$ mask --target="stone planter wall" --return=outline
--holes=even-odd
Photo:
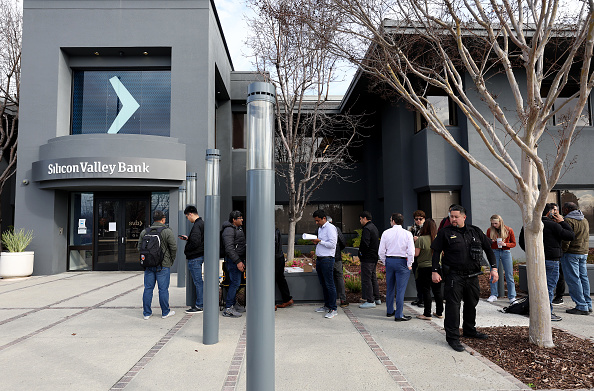
[[[528,291],[527,278],[527,272],[525,263],[524,264],[519,265],[519,285],[520,289],[526,292]],[[587,270],[588,276],[590,283],[590,295],[594,294],[594,264],[587,264]],[[569,294],[568,290],[566,285],[565,295]]]

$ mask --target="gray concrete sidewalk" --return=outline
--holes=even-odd
[[[32,277],[24,279],[0,280],[0,361],[2,365],[0,390],[164,390],[245,390],[245,318],[220,318],[220,343],[208,346],[202,344],[202,314],[185,315],[185,288],[170,287],[170,304],[177,314],[161,320],[156,289],[153,301],[154,314],[148,321],[143,320],[141,304],[143,277],[139,272],[84,272]],[[385,304],[369,310],[362,310],[355,305],[339,310],[339,316],[329,320],[314,311],[317,304],[298,304],[276,312],[276,359],[275,378],[277,390],[340,390],[351,389],[396,390],[518,390],[526,387],[480,355],[454,352],[445,342],[442,320],[424,321],[415,318],[408,322],[395,322],[385,316]],[[528,318],[498,312],[504,304],[481,301],[478,307],[477,326],[510,325],[528,325]],[[578,316],[563,313],[573,304],[567,296],[566,305],[557,310],[564,320],[553,326],[594,339],[594,316]],[[416,307],[406,306],[405,313],[417,315]]]

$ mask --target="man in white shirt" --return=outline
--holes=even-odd
[[[380,242],[379,249],[379,254],[380,262],[385,264],[386,268],[386,282],[387,288],[386,299],[387,317],[395,316],[395,321],[408,321],[412,317],[403,314],[403,309],[404,295],[408,282],[414,258],[415,249],[412,233],[402,228],[404,218],[402,214],[398,213],[393,213],[390,220],[392,227],[383,232]],[[394,311],[394,299],[396,291],[396,308]]]
[[[337,242],[337,230],[331,223],[327,221],[327,216],[323,210],[317,210],[313,213],[313,217],[318,227],[318,238],[313,240],[316,245],[316,271],[323,290],[324,298],[324,306],[317,309],[316,312],[325,312],[325,318],[330,319],[337,315],[336,294],[336,290],[333,278],[333,272]]]

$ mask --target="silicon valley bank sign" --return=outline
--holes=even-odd
[[[185,160],[128,157],[111,158],[107,157],[96,158],[69,158],[35,161],[32,166],[32,179],[37,182],[53,180],[68,179],[112,178],[123,179],[149,179],[172,180],[185,180],[186,164]]]

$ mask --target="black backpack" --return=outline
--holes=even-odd
[[[507,313],[523,315],[529,315],[529,300],[527,296],[516,300],[509,306],[502,309],[502,312]]]
[[[149,227],[144,235],[140,244],[140,263],[143,268],[152,267],[161,267],[164,257],[164,253],[161,247],[161,240],[160,235],[161,231],[168,227],[159,227],[155,228]]]

